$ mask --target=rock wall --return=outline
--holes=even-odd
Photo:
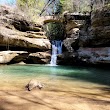
[[[79,26],[81,27],[77,28],[78,31],[75,31],[79,34],[75,34],[75,32],[72,33],[72,30],[75,30],[79,25],[76,26],[71,29],[70,34],[67,30],[67,36],[65,40],[64,39],[64,44],[67,49],[66,52],[63,53],[62,57],[60,57],[61,62],[58,63],[72,64],[70,65],[83,64],[100,64],[104,65],[105,64],[110,64],[110,8],[106,7],[102,7],[104,8],[98,9],[92,12],[91,21],[91,23],[89,25],[82,22],[84,24]],[[77,40],[74,39],[77,38]],[[71,37],[72,35],[72,39]]]
[[[8,63],[8,64],[12,62],[12,63],[16,63],[21,62],[21,60],[17,60],[20,58],[18,57],[17,57],[21,51],[25,51],[22,53],[28,53],[28,55],[23,56],[22,61],[24,61],[29,63],[29,61],[34,63],[41,63],[42,61],[42,57],[40,62],[40,57],[39,56],[39,61],[38,59],[32,59],[30,61],[30,56],[27,56],[31,53],[41,52],[41,55],[44,55],[45,52],[45,56],[47,55],[46,52],[47,51],[51,49],[51,44],[50,42],[45,35],[45,32],[43,30],[43,26],[40,24],[32,22],[25,16],[24,17],[24,13],[21,12],[17,9],[13,9],[12,7],[6,6],[0,6],[0,51],[6,51],[6,49],[8,53],[6,54],[5,54],[1,52],[0,54],[1,58],[0,63],[3,64]],[[50,57],[44,57],[45,62],[43,63],[48,63],[50,59]],[[9,59],[10,53],[11,53],[12,58],[11,56]],[[12,53],[11,51],[9,54],[8,50],[12,51]],[[7,58],[7,60],[6,60],[2,58]],[[20,52],[18,52],[19,50]],[[16,52],[16,56],[15,54]],[[26,61],[27,59],[28,61]],[[34,60],[34,62],[32,61]],[[34,57],[34,54],[33,55]],[[36,55],[35,56],[36,58]],[[29,57],[29,60],[28,59]]]
[[[88,31],[88,36],[84,40],[82,39],[86,37],[84,35],[84,37],[82,36],[80,40],[80,43],[83,48],[80,48],[78,51],[78,58],[82,61],[86,63],[93,64],[110,64],[110,8],[105,7],[101,9],[99,9],[97,10],[92,12],[91,21],[91,26]]]
[[[91,26],[87,31],[83,33],[83,32],[81,33],[80,42],[81,46],[86,47],[94,47],[92,46],[97,47],[103,47],[110,46],[110,8],[105,7],[105,8],[97,10],[93,12],[92,11],[91,22]]]

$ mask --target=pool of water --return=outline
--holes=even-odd
[[[11,109],[19,110],[22,108],[23,110],[27,110],[27,109],[31,110],[35,109],[39,107],[39,110],[55,110],[56,107],[57,109],[58,110],[82,110],[84,107],[84,110],[109,110],[110,106],[110,71],[109,69],[105,69],[91,68],[84,67],[58,66],[54,66],[54,67],[47,65],[6,65],[4,66],[0,66],[0,108],[4,110],[13,110]],[[42,90],[36,89],[35,89],[31,91],[26,91],[25,86],[31,79],[35,79],[42,82],[45,86]]]
[[[46,84],[47,85],[57,85],[58,87],[62,86],[63,87],[65,85],[69,87],[74,86],[81,86],[86,87],[91,85],[92,86],[98,85],[100,86],[107,85],[105,86],[110,86],[110,70],[108,69],[89,68],[85,67],[80,67],[62,66],[54,66],[54,67],[46,65],[6,65],[4,66],[0,66],[0,85],[1,83],[0,89],[10,89],[10,87],[15,88],[22,88],[30,81],[28,80],[34,79],[38,80]]]

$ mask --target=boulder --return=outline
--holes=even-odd
[[[42,89],[44,86],[45,85],[40,82],[34,79],[30,80],[29,83],[25,86],[26,90],[27,88],[29,92],[30,91],[33,89],[37,88]]]

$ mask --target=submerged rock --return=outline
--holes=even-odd
[[[27,89],[29,90],[27,91],[32,91],[30,90],[37,88],[42,89],[44,86],[42,83],[34,79],[30,80],[29,83],[24,87]]]

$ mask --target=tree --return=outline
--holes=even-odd
[[[36,21],[36,19],[39,15],[41,11],[45,4],[45,0],[17,0],[17,6],[24,12],[25,12],[26,15],[28,15],[29,19],[33,19],[31,20]]]

